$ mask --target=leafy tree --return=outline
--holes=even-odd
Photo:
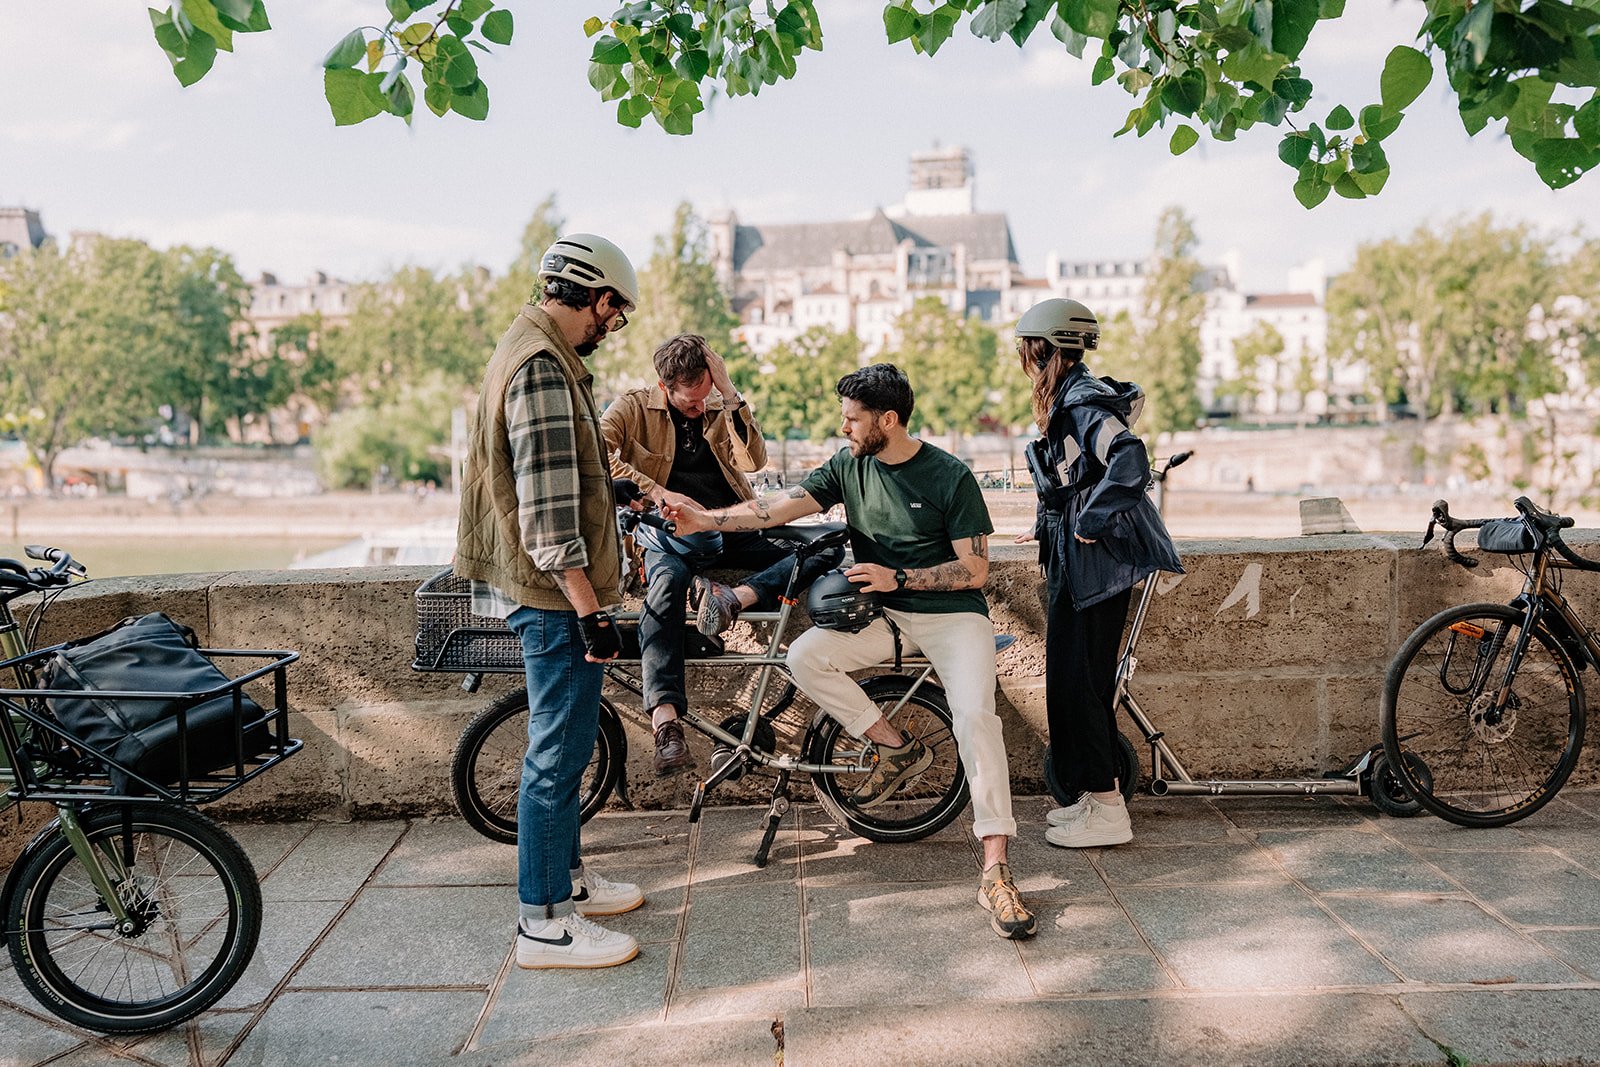
[[[815,442],[837,435],[840,422],[839,403],[833,387],[841,377],[859,368],[862,344],[854,333],[836,331],[819,326],[810,328],[791,341],[778,343],[765,356],[765,369],[753,377],[750,387],[750,400],[764,431],[782,442],[796,435]]]
[[[282,402],[286,406],[299,409],[301,423],[318,423],[335,410],[339,402],[343,385],[337,365],[325,350],[323,342],[327,332],[320,311],[299,316],[274,330],[271,338],[272,358],[289,378],[289,392]]]
[[[657,236],[649,262],[639,273],[641,306],[630,314],[628,327],[602,344],[593,361],[599,391],[613,394],[657,381],[652,358],[655,347],[668,338],[683,332],[699,334],[728,361],[731,374],[741,389],[750,387],[755,365],[733,333],[739,327],[727,294],[717,279],[705,224],[686,201],[677,206],[669,232]]]
[[[441,371],[449,381],[476,385],[496,338],[510,321],[499,324],[492,334],[476,308],[487,300],[488,280],[471,274],[438,276],[426,268],[412,266],[396,270],[387,280],[355,288],[348,324],[324,336],[323,347],[342,377],[354,382],[359,396],[390,400],[401,386],[422,380],[430,371]]]
[[[1320,23],[1342,16],[1345,0],[889,0],[882,12],[887,41],[932,56],[964,21],[976,37],[1021,45],[1045,26],[1061,47],[1080,59],[1093,46],[1092,84],[1114,80],[1138,101],[1118,132],[1142,136],[1172,122],[1169,149],[1178,155],[1198,143],[1201,127],[1223,143],[1259,123],[1280,127],[1311,104],[1315,89],[1298,61]],[[1280,141],[1279,156],[1296,171],[1295,194],[1310,209],[1332,192],[1354,199],[1378,194],[1391,171],[1383,147],[1441,64],[1469,135],[1496,124],[1551,188],[1565,187],[1600,162],[1600,11],[1592,1],[1431,0],[1420,8],[1419,49],[1401,42],[1388,54],[1375,101],[1359,108],[1335,102],[1320,121],[1295,126]],[[688,135],[709,94],[750,95],[796,75],[802,53],[822,49],[822,26],[814,0],[754,4],[747,0],[642,0],[583,23],[592,44],[587,78],[603,101],[616,101],[618,123],[637,128],[648,115],[667,133]],[[513,13],[479,0],[384,0],[387,20],[351,31],[324,57],[324,92],[337,125],[357,123],[387,112],[409,122],[415,106],[411,72],[418,71],[428,108],[481,121],[489,110],[488,92],[472,52],[512,41]],[[210,71],[217,51],[232,51],[234,35],[270,29],[264,0],[182,0],[151,14],[154,33],[181,84],[190,85]]]
[[[448,482],[450,461],[447,452],[452,412],[464,403],[464,388],[444,371],[434,369],[417,380],[401,384],[389,398],[335,413],[313,439],[323,480],[332,487],[366,487],[382,476],[397,480]]]
[[[288,398],[291,380],[282,362],[255,347],[254,338],[243,328],[251,291],[228,255],[212,248],[197,249],[180,246],[158,254],[160,275],[154,304],[150,307],[158,331],[148,339],[161,350],[148,375],[152,399],[188,416],[193,442],[223,433],[237,438],[245,421],[272,410]]]
[[[1200,334],[1206,299],[1198,284],[1201,268],[1194,254],[1197,240],[1192,222],[1179,208],[1168,207],[1158,219],[1154,248],[1137,315],[1103,325],[1100,349],[1090,363],[1096,372],[1139,383],[1147,401],[1137,429],[1152,440],[1166,433],[1194,427],[1200,413],[1196,390],[1201,355]]]
[[[1219,384],[1216,392],[1218,397],[1233,397],[1252,405],[1261,392],[1260,372],[1263,361],[1272,360],[1274,366],[1284,353],[1285,343],[1281,334],[1270,322],[1260,322],[1234,343],[1234,354],[1236,365],[1236,376]]]
[[[933,433],[962,435],[973,431],[987,412],[991,394],[999,377],[996,331],[977,320],[952,311],[937,297],[921,297],[897,320],[898,348],[885,354],[885,360],[896,363],[908,376],[917,395],[911,428],[924,427]]]
[[[1457,221],[1438,229],[1424,225],[1408,236],[1360,245],[1353,266],[1331,284],[1328,298],[1330,354],[1365,363],[1390,398],[1408,400],[1420,418],[1479,412],[1520,413],[1527,400],[1562,387],[1548,340],[1530,327],[1530,320],[1552,306],[1557,275],[1548,242],[1521,224],[1498,225],[1487,215]]]

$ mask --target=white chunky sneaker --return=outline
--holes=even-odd
[[[632,936],[603,928],[575,912],[561,918],[545,920],[524,920],[518,923],[516,962],[519,967],[530,969],[565,968],[603,968],[625,963],[638,955],[638,944]]]
[[[636,884],[613,882],[589,870],[585,867],[574,876],[572,882],[575,907],[579,914],[590,917],[618,915],[636,909],[644,903],[644,895]]]
[[[1073,804],[1052,809],[1046,815],[1047,825],[1053,827],[1070,825],[1087,817],[1089,810],[1089,795],[1085,793],[1080,795],[1077,801]]]
[[[1086,817],[1069,824],[1050,827],[1046,833],[1046,841],[1053,845],[1069,848],[1102,847],[1129,843],[1133,837],[1128,809],[1125,803],[1107,804],[1090,797],[1088,801],[1089,809]]]

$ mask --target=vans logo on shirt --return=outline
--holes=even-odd
[[[923,506],[921,502],[911,502],[909,506],[913,509],[919,509]]]

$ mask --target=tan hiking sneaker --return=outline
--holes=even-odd
[[[911,738],[898,748],[874,746],[873,765],[866,778],[849,796],[851,803],[862,810],[867,810],[889,799],[904,782],[925,770],[933,761],[934,756],[918,739]]]
[[[991,913],[991,926],[1000,937],[1008,939],[1024,939],[1032,937],[1036,932],[1036,917],[1024,906],[1007,863],[996,863],[983,872],[978,893],[978,903]]]

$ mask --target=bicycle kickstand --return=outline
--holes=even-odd
[[[762,839],[754,857],[754,863],[759,868],[763,868],[767,865],[770,849],[781,820],[790,808],[790,800],[788,792],[789,771],[779,771],[773,791]]]

